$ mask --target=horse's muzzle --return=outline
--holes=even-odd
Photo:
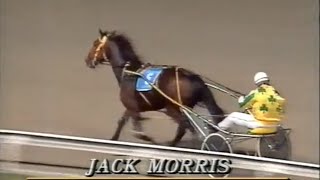
[[[94,65],[88,65],[89,68],[93,69],[97,66]]]
[[[89,58],[86,58],[85,61],[86,65],[90,68],[95,68],[96,64],[97,66],[97,61],[94,60]]]

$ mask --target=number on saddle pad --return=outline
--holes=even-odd
[[[152,87],[149,83],[153,84],[151,85],[155,85],[155,84],[163,70],[163,68],[149,68],[147,69],[142,71],[141,73],[144,78],[140,77],[138,79],[136,83],[136,90],[141,92],[145,91],[149,91],[153,88]]]

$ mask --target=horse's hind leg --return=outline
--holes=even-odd
[[[140,122],[141,118],[140,115],[138,113],[134,113],[130,116],[132,117],[133,128],[134,136],[139,139],[150,142],[154,144],[157,144],[154,139],[147,135],[145,133],[143,129],[141,121]]]
[[[130,117],[129,112],[126,110],[123,114],[121,118],[118,121],[118,125],[116,130],[112,138],[110,139],[113,140],[118,140],[121,132],[124,126],[127,122]]]
[[[176,133],[175,137],[174,138],[169,144],[169,146],[176,146],[177,144],[178,143],[179,143],[184,135],[185,135],[187,127],[186,127],[185,123],[181,123],[183,122],[179,123]]]
[[[181,140],[184,135],[185,135],[186,131],[186,130],[189,126],[188,122],[186,120],[187,117],[184,116],[181,111],[175,108],[167,108],[167,110],[166,114],[171,117],[177,121],[178,125],[175,137],[174,138],[168,145],[171,146],[176,146]]]
[[[187,117],[186,116],[186,120],[188,123],[188,128],[192,134],[192,140],[191,138],[193,148],[197,148],[199,140],[199,137],[196,130]]]

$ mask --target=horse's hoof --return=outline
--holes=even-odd
[[[116,141],[120,138],[116,137],[113,137],[109,140]]]
[[[159,143],[155,142],[151,142],[151,144],[156,145],[162,145]]]
[[[141,117],[140,116],[139,121],[142,121],[151,120],[151,118],[147,117]]]
[[[167,146],[174,147],[176,146],[176,143],[169,142],[171,143],[167,143]]]

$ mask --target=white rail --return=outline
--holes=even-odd
[[[29,139],[25,142],[31,145],[57,148],[66,149],[81,150],[85,151],[105,153],[107,154],[118,155],[131,156],[145,158],[155,158],[162,159],[166,158],[173,159],[182,159],[186,158],[191,159],[206,159],[227,158],[233,161],[232,167],[236,169],[240,169],[261,172],[278,173],[278,174],[294,176],[306,177],[319,179],[319,164],[315,164],[292,161],[281,160],[234,154],[215,152],[197,150],[191,149],[171,147],[125,142],[107,140],[72,136],[60,135],[45,133],[30,132],[11,130],[0,130],[0,143],[10,143],[23,144],[23,139]]]

